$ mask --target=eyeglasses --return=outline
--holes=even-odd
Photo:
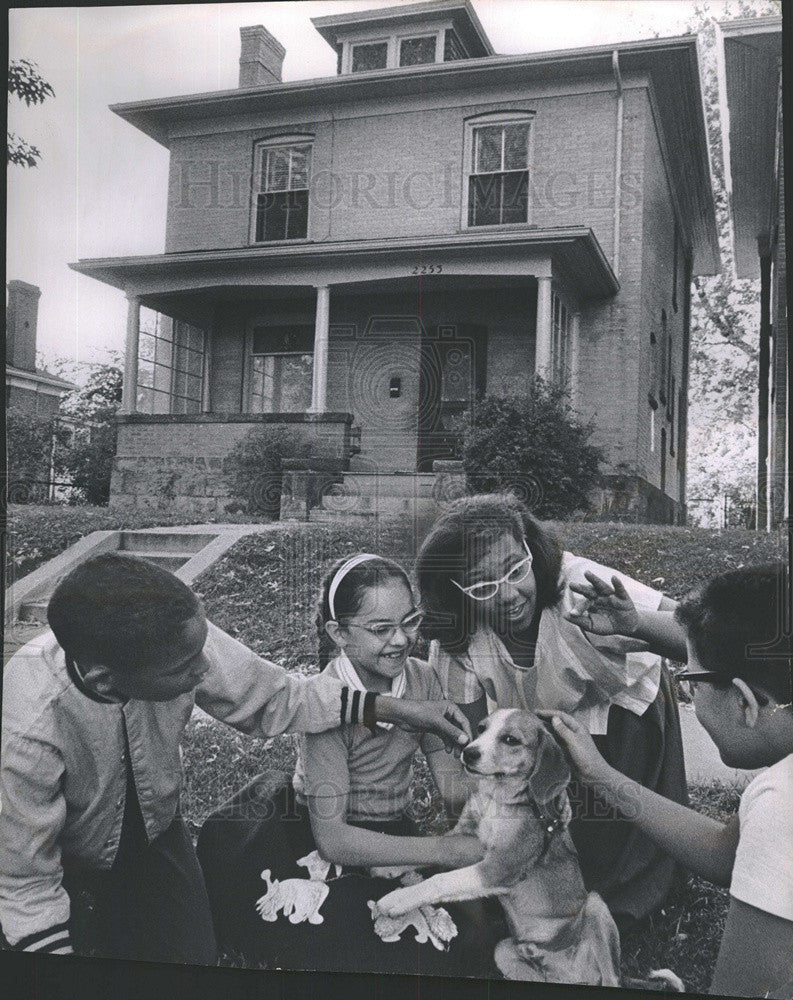
[[[528,554],[526,558],[513,565],[507,573],[496,581],[480,582],[467,587],[464,587],[454,580],[450,581],[463,593],[476,601],[485,601],[495,597],[503,583],[514,585],[522,582],[527,578],[532,568],[533,556],[525,540],[523,544]]]
[[[353,626],[364,630],[385,644],[392,640],[399,628],[410,638],[416,637],[424,617],[423,612],[415,612],[398,623],[388,622],[366,623],[360,623],[350,620],[342,622],[346,627]]]
[[[718,688],[725,690],[732,686],[733,676],[712,671],[684,671],[674,674],[675,678],[680,681],[687,681],[693,694],[697,683],[708,683]],[[748,684],[760,705],[766,705],[769,701],[768,696]]]

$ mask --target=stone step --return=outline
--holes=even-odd
[[[411,514],[422,513],[436,510],[438,504],[430,497],[380,496],[326,496],[322,498],[320,509],[340,514],[355,513],[394,514]]]
[[[178,569],[191,559],[195,553],[187,552],[159,551],[141,551],[133,554],[147,561],[159,566],[172,572]]]
[[[138,531],[123,531],[121,535],[120,550],[142,554],[151,551],[162,553],[173,552],[195,554],[216,538],[216,534],[194,532]]]
[[[431,497],[436,478],[433,473],[425,474],[390,475],[381,474],[345,473],[343,483],[335,484],[327,491],[332,495],[424,497]]]
[[[50,595],[33,601],[24,603],[20,608],[19,613],[19,620],[23,622],[47,624],[47,609]]]

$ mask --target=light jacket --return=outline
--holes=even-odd
[[[359,704],[337,678],[322,674],[303,679],[262,658],[210,623],[204,653],[211,665],[197,689],[166,702],[131,700],[124,703],[101,703],[88,696],[68,666],[52,632],[47,631],[20,649],[6,665],[3,680],[2,754],[0,770],[0,924],[8,944],[17,949],[63,953],[71,950],[68,932],[70,901],[61,883],[64,859],[100,869],[110,869],[117,853],[125,804],[127,743],[142,815],[150,842],[166,830],[176,815],[182,776],[179,742],[195,705],[244,733],[267,737],[286,732],[317,732],[350,722]]]

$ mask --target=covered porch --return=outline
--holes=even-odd
[[[113,494],[146,496],[133,493],[148,461],[147,479],[168,472],[172,496],[206,496],[208,510],[223,511],[222,460],[250,427],[264,423],[290,429],[309,442],[312,458],[346,471],[404,474],[431,471],[436,461],[453,457],[458,423],[484,392],[521,393],[535,374],[565,382],[574,397],[578,378],[579,313],[584,302],[614,294],[618,284],[589,229],[537,233],[505,234],[410,247],[294,247],[79,263],[75,268],[126,289],[128,304],[124,389]]]

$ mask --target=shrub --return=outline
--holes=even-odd
[[[10,502],[31,503],[46,501],[49,491],[49,481],[51,477],[50,462],[55,431],[55,421],[53,417],[47,417],[26,411],[19,407],[11,406],[7,412],[8,498]]]
[[[116,447],[117,432],[115,416],[121,401],[123,375],[120,368],[113,364],[93,364],[86,384],[73,393],[61,408],[84,432],[76,435],[69,446],[58,449],[57,462],[59,469],[64,472],[90,505],[105,505],[109,502],[111,477]]]
[[[282,479],[282,459],[308,455],[308,445],[300,442],[295,435],[280,429],[273,429],[266,426],[253,428],[238,442],[225,461],[224,468],[230,493],[244,502],[248,513],[260,512],[274,518],[279,517]]]
[[[600,482],[599,463],[604,458],[600,449],[588,443],[593,427],[576,422],[564,391],[535,377],[526,396],[509,395],[503,396],[488,395],[479,400],[474,414],[464,433],[463,462],[469,491],[473,493],[512,490],[540,517],[564,518],[589,507],[589,494]]]

